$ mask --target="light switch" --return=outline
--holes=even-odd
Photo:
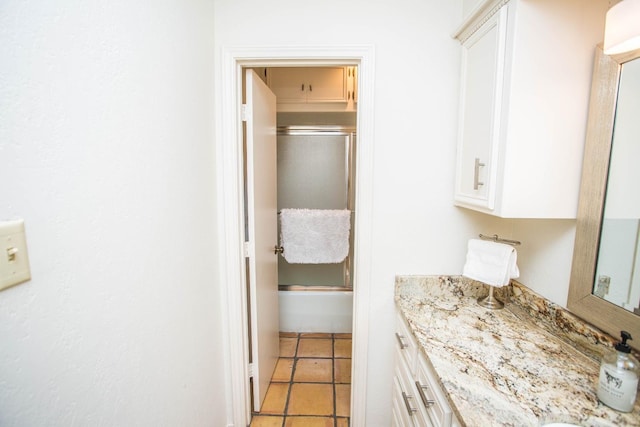
[[[23,220],[15,220],[11,221],[0,221],[0,290],[19,284],[31,279]]]

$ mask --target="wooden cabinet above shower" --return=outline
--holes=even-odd
[[[276,94],[278,111],[288,112],[299,111],[355,111],[355,67],[276,67],[268,69],[267,76],[267,82],[272,91]]]

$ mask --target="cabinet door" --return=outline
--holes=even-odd
[[[317,67],[315,68],[306,68],[308,85],[307,90],[307,102],[347,102],[346,77],[346,71],[345,67]]]
[[[355,67],[351,67],[351,74],[352,79],[351,90],[351,99],[355,102],[359,101],[358,100],[358,78],[357,67],[353,66]]]
[[[306,68],[292,67],[278,67],[276,68],[270,68],[268,80],[270,89],[276,94],[277,99],[277,103],[302,103],[306,102],[308,84],[306,74]]]
[[[279,67],[270,69],[269,86],[276,95],[278,104],[291,103],[316,103],[347,102],[346,67]]]
[[[497,171],[498,143],[500,131],[500,114],[506,33],[507,5],[494,15],[462,45],[462,77],[460,115],[456,176],[456,188],[455,201],[493,209],[495,198],[495,184]]]

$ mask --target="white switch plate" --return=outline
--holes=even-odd
[[[15,220],[11,221],[0,221],[0,290],[19,284],[31,279],[23,220]]]

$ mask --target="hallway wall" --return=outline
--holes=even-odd
[[[556,302],[565,303],[576,221],[499,220],[452,206],[460,49],[449,36],[461,21],[461,3],[432,0],[367,1],[361,0],[326,2],[222,0],[113,1],[107,6],[95,0],[57,2],[4,0],[0,10],[0,218],[25,218],[33,280],[0,293],[0,426],[45,425],[224,425],[227,406],[220,342],[224,342],[217,269],[213,109],[214,57],[222,46],[265,46],[369,44],[375,45],[375,146],[373,254],[371,291],[367,426],[389,426],[392,352],[393,281],[396,274],[460,274],[467,240],[481,232],[523,240],[518,256],[523,283]]]
[[[396,273],[460,273],[464,237],[475,231],[459,210],[452,205],[459,62],[459,46],[449,35],[458,22],[461,8],[459,2],[402,0],[389,7],[389,2],[359,0],[346,2],[331,0],[314,4],[290,0],[263,2],[240,2],[232,0],[217,0],[216,5],[215,39],[218,53],[222,47],[259,46],[342,45],[375,44],[375,124],[373,242],[372,282],[360,284],[371,289],[366,414],[367,427],[390,426],[393,309],[393,281]]]
[[[223,331],[217,305],[215,196],[213,138],[213,5],[207,0],[125,1],[31,1],[3,0],[0,9],[0,219],[24,217],[33,280],[0,293],[0,424],[4,427],[41,426],[222,426],[225,422],[223,363],[219,345]]]
[[[460,274],[464,263],[467,241],[479,234],[499,234],[524,241],[518,251],[522,283],[555,302],[565,305],[572,259],[575,220],[502,220],[453,206],[453,195],[459,84],[460,51],[458,42],[449,37],[462,21],[462,2],[445,2],[433,0],[402,0],[394,2],[356,0],[345,2],[335,0],[313,3],[288,0],[257,2],[217,0],[215,32],[217,52],[223,47],[369,45],[375,46],[375,133],[373,192],[372,282],[361,284],[370,288],[369,346],[366,413],[368,427],[389,426],[390,420],[394,278],[396,274]]]

